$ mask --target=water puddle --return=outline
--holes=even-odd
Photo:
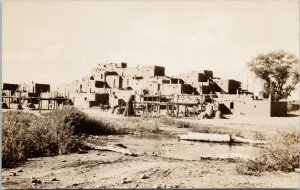
[[[124,136],[122,137],[118,136],[114,136],[109,139],[111,143],[120,143],[126,145],[128,149],[129,149],[139,154],[147,153],[148,154],[156,154],[160,156],[178,159],[191,160],[199,160],[203,157],[206,157],[222,155],[240,155],[246,157],[255,157],[259,155],[259,147],[255,147],[250,145],[242,144],[236,144],[230,145],[222,143],[190,142],[192,141],[179,141],[175,138],[165,138],[157,137],[159,138],[152,137],[138,136]]]

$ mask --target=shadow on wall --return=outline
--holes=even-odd
[[[222,114],[233,114],[229,108],[225,105],[222,103],[220,103],[219,106],[219,110],[220,110]]]

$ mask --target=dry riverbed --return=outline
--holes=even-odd
[[[258,176],[252,175],[242,175],[237,172],[236,167],[240,165],[242,161],[236,160],[210,160],[200,159],[201,156],[212,154],[237,153],[255,156],[258,148],[247,145],[242,146],[238,145],[230,146],[222,144],[178,141],[176,137],[179,134],[185,134],[190,129],[173,127],[163,126],[159,129],[163,131],[158,134],[143,134],[143,136],[130,135],[118,136],[101,136],[103,137],[92,136],[85,138],[85,141],[97,145],[103,146],[117,144],[123,144],[127,149],[137,153],[137,156],[131,156],[109,151],[90,150],[86,152],[82,152],[66,155],[61,155],[53,157],[44,157],[31,159],[20,166],[15,168],[6,168],[2,169],[2,183],[4,188],[98,188],[232,188],[236,187],[241,188],[299,188],[299,173],[293,172],[288,173],[278,172],[266,172],[262,173]],[[277,130],[279,125],[294,123],[297,125],[299,117],[293,117],[289,118],[284,118],[286,122],[281,119],[275,118],[268,124],[269,128],[260,128],[268,123],[268,121],[255,122],[255,120],[237,120],[233,119],[213,121],[191,121],[227,128],[236,127],[240,125],[243,132],[249,137],[258,131],[263,133],[264,135],[269,136]],[[118,117],[110,117],[100,116],[110,120],[123,119]]]

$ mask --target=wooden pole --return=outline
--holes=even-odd
[[[57,98],[58,96],[58,91],[56,94],[55,100],[56,98],[56,109],[60,108],[58,106]]]
[[[161,95],[159,93],[159,106],[158,109],[160,115],[161,112]]]
[[[42,106],[42,100],[40,100],[40,112],[41,114]]]
[[[11,99],[9,98],[8,97],[9,106],[8,106],[10,110],[10,103]],[[9,97],[11,97],[11,90],[9,90]]]
[[[167,102],[166,106],[167,104],[166,110],[167,108],[167,115],[169,115],[169,104]]]
[[[38,105],[39,113],[41,113],[41,109],[40,100],[40,96],[38,99]]]
[[[52,101],[48,100],[48,111],[49,109],[49,105],[51,102]],[[48,98],[50,98],[50,91],[48,91]]]
[[[68,103],[68,110],[70,106],[69,95],[69,90],[68,93],[68,101],[67,99]]]
[[[179,95],[177,95],[177,116],[178,118],[179,110],[179,104],[178,103]]]
[[[174,115],[174,101],[172,104],[171,112],[172,118]]]

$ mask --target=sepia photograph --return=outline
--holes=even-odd
[[[300,97],[299,90],[300,72],[299,68],[300,46],[300,0],[123,0],[3,0],[2,5],[2,98],[1,154],[2,158],[2,189],[174,189],[213,188],[300,188]]]

